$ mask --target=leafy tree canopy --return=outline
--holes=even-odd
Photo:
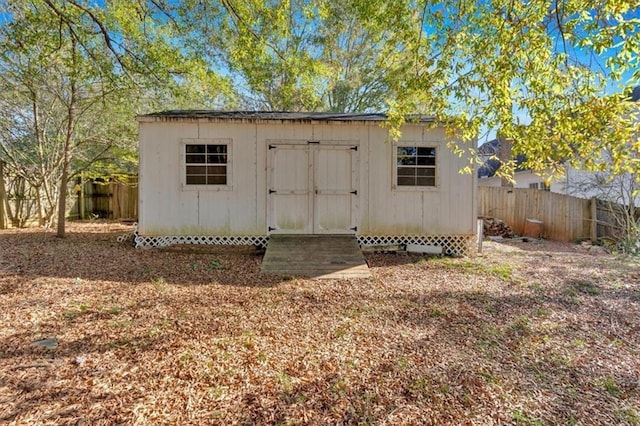
[[[8,72],[17,63],[21,71],[47,68],[44,58],[35,58],[25,67],[24,58],[33,56],[33,46],[54,52],[62,39],[73,42],[93,77],[99,76],[114,85],[132,81],[151,105],[202,108],[227,106],[266,109],[352,111],[384,110],[390,112],[392,137],[408,112],[432,115],[450,125],[451,133],[469,142],[486,130],[498,131],[513,144],[514,154],[526,154],[529,167],[539,171],[558,168],[567,160],[594,169],[604,168],[601,154],[607,151],[613,172],[640,172],[637,107],[626,98],[629,87],[639,83],[640,20],[637,0],[611,0],[603,3],[584,0],[440,0],[349,0],[342,2],[325,0],[0,0],[7,49],[2,59]],[[473,151],[472,144],[462,144],[452,148]]]
[[[605,167],[600,156],[605,152],[611,153],[611,169],[616,172],[628,171],[639,173],[640,156],[638,108],[628,99],[629,88],[640,81],[638,54],[640,50],[640,13],[637,0],[618,0],[603,2],[580,0],[515,1],[509,0],[447,0],[443,1],[357,0],[360,17],[371,31],[379,32],[393,28],[392,37],[386,41],[385,63],[393,63],[392,77],[394,98],[390,105],[394,120],[401,121],[404,114],[416,111],[435,115],[443,121],[451,122],[464,139],[471,139],[485,129],[493,129],[512,142],[514,154],[526,154],[529,167],[537,171],[558,168],[567,160],[594,169]]]
[[[393,138],[407,114],[419,113],[436,116],[440,122],[449,123],[454,134],[468,142],[486,132],[497,131],[513,144],[513,154],[525,154],[531,169],[561,173],[565,161],[592,169],[610,168],[614,173],[639,172],[638,109],[628,98],[629,89],[640,82],[638,53],[640,49],[640,14],[638,0],[614,0],[600,3],[586,0],[546,0],[524,1],[502,0],[353,0],[342,2],[326,0],[182,0],[178,21],[188,22],[217,69],[229,74],[240,85],[245,104],[262,109],[365,111],[371,109],[389,111]],[[452,149],[473,151],[472,144],[458,144]],[[504,165],[502,173],[513,173],[513,164]]]

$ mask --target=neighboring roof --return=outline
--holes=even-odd
[[[284,121],[307,122],[348,122],[357,121],[382,122],[387,120],[387,115],[383,113],[342,113],[320,112],[242,111],[190,110],[172,110],[137,116],[137,121],[161,121],[179,119],[199,120],[246,121]],[[407,122],[420,123],[430,123],[435,121],[433,117],[417,115],[411,115],[406,118]]]
[[[497,159],[492,159],[487,157],[499,156],[500,142],[498,139],[494,139],[479,146],[478,151],[479,156],[485,158],[485,162],[478,168],[478,178],[485,178],[494,176],[501,165],[501,161]],[[516,170],[527,170],[522,168],[522,164],[526,161],[526,155],[518,154],[515,159],[516,161]]]
[[[640,86],[636,86],[632,91],[630,97],[633,102],[639,102],[640,100]]]

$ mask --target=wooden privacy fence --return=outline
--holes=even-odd
[[[137,177],[132,176],[120,181],[112,180],[106,183],[98,180],[92,180],[86,181],[81,185],[76,186],[77,190],[77,202],[73,207],[69,215],[70,217],[83,219],[98,218],[129,220],[136,220],[138,215],[137,207],[138,203],[138,194]]]
[[[543,222],[543,236],[548,239],[562,241],[575,241],[585,239],[598,239],[596,227],[597,221],[592,219],[597,218],[595,201],[534,189],[527,189],[503,187],[478,187],[478,215],[498,218],[506,222],[516,234],[523,235],[526,219],[535,219]]]

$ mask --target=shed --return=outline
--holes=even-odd
[[[469,160],[454,153],[447,147],[444,128],[426,117],[412,117],[402,128],[402,135],[397,142],[389,143],[389,131],[380,125],[386,120],[385,114],[373,114],[197,111],[168,111],[139,116],[139,219],[135,245],[156,247],[174,244],[240,244],[265,246],[271,234],[354,234],[361,246],[373,245],[424,244],[440,246],[446,254],[469,255],[475,246],[476,234],[476,175],[459,173]]]

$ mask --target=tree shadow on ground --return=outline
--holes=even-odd
[[[3,254],[0,264],[0,274],[6,277],[0,284],[0,293],[7,293],[13,290],[8,276],[18,284],[27,280],[36,280],[40,278],[61,278],[73,281],[79,280],[121,282],[132,284],[161,281],[177,285],[197,285],[218,284],[238,286],[274,286],[283,280],[279,275],[260,274],[261,251],[239,251],[233,247],[216,247],[214,252],[178,251],[133,248],[129,241],[118,242],[117,238],[122,232],[104,233],[69,233],[68,238],[60,239],[51,234],[32,233],[25,234],[15,233],[2,236],[1,246]]]

